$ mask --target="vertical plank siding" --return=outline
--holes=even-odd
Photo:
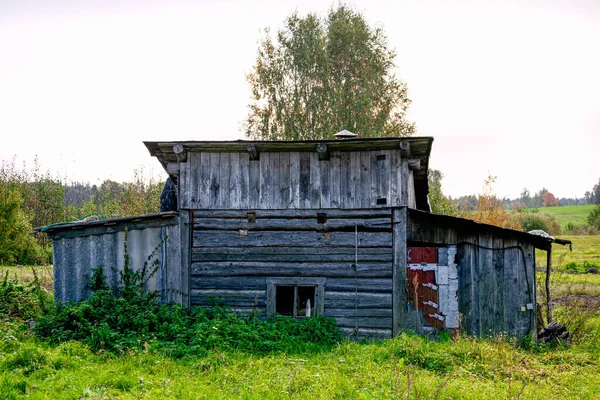
[[[466,333],[477,336],[493,336],[501,333],[521,337],[535,333],[535,265],[533,244],[521,235],[513,231],[498,229],[489,230],[482,225],[475,229],[462,226],[453,226],[449,222],[432,221],[435,217],[425,217],[410,212],[407,233],[409,244],[422,243],[442,246],[453,244],[458,246],[458,291],[459,311],[462,317],[461,326]]]
[[[302,209],[337,208],[352,209],[415,205],[414,180],[406,162],[396,150],[332,152],[328,160],[319,160],[317,152],[261,152],[259,160],[249,160],[249,153],[205,152],[190,152],[186,162],[180,165],[181,176],[180,209]]]
[[[187,293],[180,277],[189,270],[189,263],[181,261],[180,227],[177,218],[171,220],[147,225],[139,222],[121,225],[117,228],[110,226],[88,230],[84,229],[72,232],[66,231],[53,236],[53,262],[54,268],[55,300],[63,302],[84,300],[92,294],[84,288],[95,267],[102,266],[108,284],[114,287],[118,284],[119,274],[124,268],[124,246],[126,234],[124,229],[128,228],[127,243],[131,269],[140,270],[144,263],[157,247],[154,260],[158,260],[158,268],[155,274],[147,280],[146,290],[159,292],[163,301],[182,301],[182,293]]]
[[[358,337],[375,336],[391,337],[392,333],[393,272],[394,250],[392,246],[392,214],[390,208],[371,211],[337,211],[329,213],[327,223],[317,223],[317,213],[323,210],[283,211],[256,210],[256,222],[249,223],[245,211],[198,210],[194,212],[191,255],[191,305],[209,305],[215,302],[230,306],[234,311],[245,312],[255,310],[266,315],[267,283],[268,278],[325,278],[324,314],[336,319],[339,326]],[[356,243],[355,226],[358,226],[358,249]]]

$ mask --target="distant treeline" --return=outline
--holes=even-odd
[[[526,188],[523,188],[519,197],[514,199],[506,198],[501,200],[505,208],[518,210],[528,208],[538,208],[550,206],[588,205],[600,204],[600,178],[598,182],[590,191],[586,192],[582,198],[556,198],[548,189],[544,188],[533,194]],[[456,198],[449,198],[456,207],[463,210],[474,210],[477,206],[479,200],[477,195],[467,195]]]
[[[42,235],[35,236],[31,234],[33,227],[41,227],[60,222],[75,221],[87,216],[98,213],[107,218],[144,214],[158,212],[160,208],[160,194],[165,182],[144,176],[143,170],[135,170],[132,182],[117,182],[106,179],[100,186],[74,182],[66,183],[47,172],[42,172],[36,160],[32,169],[16,167],[14,162],[1,164],[0,169],[0,264],[36,264],[42,262],[50,262],[51,253],[47,239]]]

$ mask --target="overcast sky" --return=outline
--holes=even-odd
[[[137,1],[127,0],[53,1],[0,0],[0,159],[31,163],[36,154],[42,167],[65,179],[100,183],[105,179],[132,180],[134,168],[145,167],[146,172],[158,175],[162,170],[157,160],[149,156],[142,140],[231,140],[243,138],[241,128],[251,96],[245,77],[254,64],[261,29],[281,27],[285,18],[295,10],[302,14],[312,11],[324,15],[332,3],[320,1]],[[390,46],[397,50],[398,75],[407,83],[412,101],[409,117],[417,123],[417,135],[435,137],[430,166],[444,172],[444,191],[452,196],[479,193],[487,173],[497,176],[496,191],[501,196],[517,197],[524,186],[533,192],[545,187],[559,197],[580,197],[600,179],[600,1],[592,0],[506,1],[369,1],[352,2],[371,24],[384,27]]]

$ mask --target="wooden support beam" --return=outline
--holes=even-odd
[[[259,151],[256,145],[252,144],[248,144],[247,147],[247,151],[249,154],[249,156],[251,161],[255,161],[260,159]]]
[[[320,161],[329,160],[330,156],[328,148],[325,144],[321,143],[320,143],[316,145],[316,149]]]
[[[401,152],[402,157],[405,158],[409,158],[411,154],[410,148],[410,144],[408,141],[402,140],[399,145]]]
[[[553,321],[552,310],[552,300],[550,288],[551,269],[552,265],[552,248],[550,247],[547,251],[547,258],[546,277],[545,286],[546,290],[547,302],[547,313],[548,325]]]
[[[179,175],[180,167],[180,163],[178,162],[168,162],[167,165],[166,170],[169,175]]]
[[[408,162],[409,169],[414,171],[417,170],[417,171],[421,169],[421,160],[419,159],[409,159]]]

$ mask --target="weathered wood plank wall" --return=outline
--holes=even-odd
[[[392,333],[392,265],[393,261],[391,209],[377,209],[373,210],[311,210],[255,211],[255,222],[249,222],[245,211],[196,210],[193,214],[193,236],[191,252],[191,304],[208,305],[215,299],[239,312],[248,312],[254,309],[264,315],[266,311],[267,278],[304,277],[325,278],[324,312],[326,316],[334,317],[344,332],[362,337],[390,337]],[[358,228],[358,265],[354,268],[356,253],[355,224]],[[317,223],[317,213],[327,212],[327,223]]]
[[[478,336],[491,336],[504,333],[521,337],[535,332],[536,310],[527,304],[535,305],[535,254],[533,244],[521,235],[517,235],[508,230],[486,230],[484,226],[479,229],[468,229],[446,223],[434,222],[429,218],[409,211],[409,220],[407,230],[407,237],[409,244],[422,243],[429,245],[443,245],[454,244],[458,245],[459,303],[459,311],[462,315],[461,326],[467,333]]]
[[[220,152],[191,152],[180,168],[180,209],[308,209],[331,208],[352,209],[415,205],[414,181],[406,160],[401,158],[400,150],[386,150],[366,151],[332,152],[328,160],[319,160],[317,152],[262,152],[259,160],[250,160],[249,153]],[[403,188],[403,178],[406,182]]]

